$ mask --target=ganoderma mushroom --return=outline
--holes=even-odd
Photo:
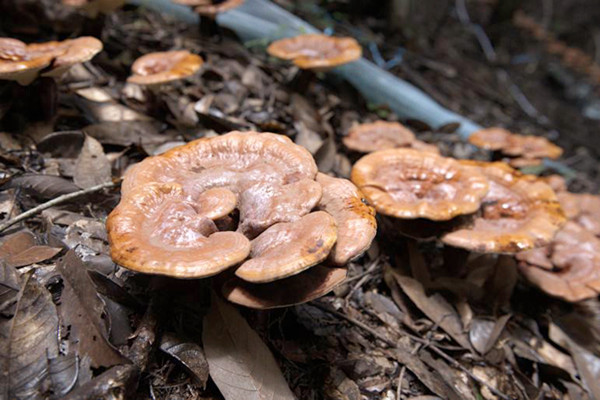
[[[291,60],[298,68],[320,71],[326,71],[338,66],[354,61],[360,58],[362,54],[362,49],[355,39],[348,37],[333,37],[322,34],[306,34],[290,38],[280,39],[270,44],[266,51],[272,56],[286,60]]]
[[[63,74],[71,66],[88,61],[104,48],[101,41],[92,37],[80,37],[59,42],[55,41],[39,43],[26,44],[15,39],[7,38],[0,38],[0,80],[12,80],[24,85],[28,85],[42,73],[44,76],[57,77]]]
[[[448,245],[482,253],[511,254],[547,245],[566,220],[554,191],[545,183],[531,176],[524,175],[504,163],[498,162],[489,163],[476,161],[462,160],[460,164],[477,168],[489,181],[489,192],[483,197],[480,211],[469,224],[442,236],[442,242]]]
[[[157,52],[144,55],[135,60],[131,67],[132,75],[126,80],[130,83],[146,86],[155,86],[178,80],[184,79],[193,75],[200,69],[204,62],[202,58],[185,50],[176,50],[178,51]]]
[[[600,293],[600,239],[583,227],[573,222],[567,222],[565,226],[558,232],[552,242],[546,247],[517,254],[517,259],[521,261],[519,265],[521,272],[527,280],[548,294],[570,302],[574,302],[597,297]]]
[[[600,236],[600,196],[587,193],[573,193],[566,191],[562,191],[557,194],[558,199],[568,219],[577,223],[585,228],[597,236]]]
[[[181,278],[199,278],[211,276],[231,268],[227,273],[229,286],[223,289],[226,296],[235,287],[255,297],[265,286],[255,288],[251,285],[289,285],[303,288],[302,296],[290,294],[288,301],[294,303],[300,298],[309,299],[338,283],[344,273],[309,273],[310,269],[331,264],[343,267],[347,261],[357,257],[368,248],[375,234],[373,210],[362,202],[360,194],[349,181],[318,175],[316,163],[308,151],[284,136],[269,133],[231,132],[224,135],[197,140],[158,156],[150,157],[130,168],[125,175],[121,190],[122,200],[106,221],[113,260],[132,270]],[[301,276],[307,277],[300,285]],[[230,223],[221,223],[226,218]]]
[[[429,145],[416,139],[415,134],[403,125],[397,122],[377,121],[370,123],[365,123],[354,126],[349,130],[347,135],[341,140],[348,149],[362,153],[366,153],[393,148],[413,148],[419,150],[433,152],[439,154],[439,151],[436,146]]]
[[[391,149],[370,153],[359,160],[353,167],[351,177],[352,181],[365,195],[367,199],[380,214],[403,219],[412,219],[423,218],[435,221],[446,221],[460,215],[473,213],[479,209],[481,201],[488,191],[488,182],[481,172],[470,166],[464,165],[453,159],[411,149]]]
[[[202,34],[212,35],[219,32],[219,27],[215,22],[217,15],[238,7],[244,3],[244,0],[171,0],[175,3],[191,7],[195,13],[199,14],[200,18],[200,29]]]
[[[552,143],[547,138],[536,136],[514,134],[504,128],[493,127],[474,132],[469,138],[469,142],[478,147],[491,151],[498,152],[502,155],[510,157],[506,160],[515,167],[520,167],[533,166],[541,164],[543,158],[555,159],[561,156],[563,151],[560,147]]]

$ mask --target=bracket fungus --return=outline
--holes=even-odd
[[[160,155],[148,158],[130,168],[125,175],[121,190],[122,200],[106,220],[113,261],[133,270],[182,278],[199,278],[211,276],[235,266],[230,275],[237,282],[243,281],[243,291],[255,293],[252,285],[283,285],[302,286],[307,298],[340,282],[341,273],[308,273],[310,268],[330,263],[340,266],[361,254],[369,247],[376,230],[372,209],[361,202],[361,195],[349,181],[319,175],[314,159],[309,152],[286,137],[271,133],[232,132],[219,136],[196,140]],[[299,284],[291,276],[300,280],[302,276],[311,277]],[[225,218],[233,223],[221,224]]]
[[[411,219],[424,218],[435,221],[446,221],[460,215],[473,213],[478,210],[482,199],[488,190],[488,182],[481,172],[470,166],[464,165],[453,159],[411,149],[391,149],[371,153],[361,158],[353,167],[351,176],[352,180],[381,214],[402,219]]]
[[[541,246],[547,245],[565,222],[564,214],[553,190],[545,183],[531,176],[522,174],[504,163],[498,162],[492,163],[462,160],[461,164],[479,169],[489,181],[489,192],[483,197],[480,211],[467,226],[463,226],[443,236],[441,241],[449,245],[483,253],[494,253],[511,254]]]
[[[439,154],[439,149],[434,145],[430,145],[417,139],[413,132],[400,123],[379,120],[371,123],[365,123],[353,126],[342,140],[344,144],[348,149],[362,153],[368,153],[380,150],[395,148],[411,148],[423,151]]]
[[[290,60],[297,66],[302,69],[326,71],[338,66],[357,60],[362,56],[362,49],[355,39],[348,37],[333,37],[322,34],[305,34],[294,37],[282,39],[275,41],[268,46],[267,51],[271,56],[286,60]]]
[[[557,194],[558,199],[568,219],[574,221],[588,230],[597,236],[600,236],[600,196],[587,193],[573,193],[566,191],[564,191]]]
[[[157,52],[144,55],[138,58],[132,65],[131,69],[133,74],[127,79],[127,82],[140,85],[151,86],[159,85],[178,80],[184,79],[193,75],[200,69],[204,62],[202,58],[185,50],[179,50],[177,51]]]
[[[600,293],[600,240],[587,230],[574,222],[567,222],[563,228],[559,230],[552,242],[548,246],[518,254],[516,258],[521,261],[519,265],[520,270],[526,279],[546,293],[563,299],[570,302],[574,302],[597,297]]]
[[[92,37],[81,37],[74,39],[69,39],[62,41],[56,41],[26,44],[18,40],[9,38],[0,38],[0,80],[13,80],[23,85],[28,85],[42,73],[44,76],[57,77],[63,74],[71,66],[88,61],[104,48],[101,41]]]

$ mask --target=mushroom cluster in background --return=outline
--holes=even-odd
[[[127,80],[127,82],[139,85],[148,86],[156,86],[185,78],[191,76],[197,72],[205,61],[200,56],[193,54],[186,50],[176,50],[176,51],[158,52],[146,54],[140,57],[131,66],[132,74]]]
[[[224,295],[232,301],[256,308],[268,308],[304,302],[324,294],[342,281],[346,275],[345,265],[368,248],[376,233],[374,211],[362,201],[362,195],[349,181],[320,174],[310,153],[284,136],[269,133],[231,132],[220,136],[196,140],[158,156],[148,158],[132,167],[125,175],[120,203],[108,218],[107,225],[112,257],[118,264],[137,271],[183,278],[201,278],[224,273],[215,281],[222,282]]]
[[[540,165],[544,158],[555,159],[560,157],[563,152],[562,148],[554,144],[544,137],[521,135],[512,133],[504,128],[493,127],[474,132],[469,138],[469,142],[474,145],[483,149],[495,152],[514,167],[519,168]]]
[[[62,41],[56,41],[26,44],[18,40],[9,38],[0,38],[0,80],[11,80],[27,86],[40,75],[52,77],[58,77],[68,70],[71,66],[88,61],[103,49],[102,42],[92,37],[81,37],[74,39],[69,39]]]

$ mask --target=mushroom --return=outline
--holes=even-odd
[[[493,128],[482,129],[471,134],[468,139],[470,143],[478,147],[486,150],[497,151],[502,149],[507,146],[509,138],[513,135],[511,132],[505,129],[497,127],[491,127]]]
[[[337,227],[337,241],[329,258],[333,264],[341,266],[365,252],[370,246],[376,234],[377,227],[375,219],[375,210],[364,202],[362,193],[349,180],[331,177],[321,173],[317,173],[317,182],[323,187],[323,194],[317,207],[333,216]]]
[[[224,135],[197,140],[145,160],[133,166],[126,172],[121,189],[122,200],[108,218],[107,227],[113,261],[136,271],[187,278],[210,276],[235,266],[236,288],[240,279],[251,283],[243,284],[245,293],[252,284],[277,285],[278,281],[293,276],[307,276],[304,293],[311,298],[340,280],[339,272],[331,276],[318,272],[309,275],[303,272],[330,259],[339,266],[366,251],[375,233],[372,209],[361,202],[360,193],[349,181],[317,175],[317,166],[310,153],[284,136],[268,133],[246,132],[231,132]],[[290,301],[295,302],[300,297],[290,294]]]
[[[381,214],[398,218],[409,219],[424,218],[436,221],[449,220],[459,215],[470,214],[478,210],[482,199],[488,190],[488,182],[481,172],[470,166],[464,165],[453,159],[411,149],[391,149],[374,152],[361,158],[352,169],[351,179],[365,195],[367,199]]]
[[[362,54],[362,49],[355,39],[348,37],[337,38],[321,34],[303,34],[295,37],[277,40],[268,46],[267,51],[270,55],[281,59],[290,60],[301,69],[307,69],[317,71],[327,71],[333,68],[356,60],[360,58]]]
[[[554,159],[560,157],[564,151],[561,148],[555,145],[545,138],[544,137],[519,135],[512,134],[509,138],[507,144],[501,149],[504,154],[511,156],[519,156],[530,159],[543,158],[549,158]]]
[[[199,0],[195,5],[194,11],[200,15],[204,17],[208,17],[212,19],[215,19],[217,15],[223,12],[230,10],[239,6],[243,4],[245,0]]]
[[[133,73],[126,81],[130,83],[147,86],[159,85],[178,80],[184,79],[193,75],[199,70],[203,63],[203,59],[199,56],[191,53],[185,50],[173,51],[149,53],[137,59],[133,64],[131,68]]]
[[[600,236],[600,196],[587,193],[573,193],[565,191],[557,194],[558,199],[568,219],[576,222],[590,231],[597,236]]]
[[[590,298],[596,298],[600,292],[600,240],[587,230],[573,222],[567,222],[563,228],[559,230],[551,244],[544,248],[518,254],[517,258],[521,261],[519,265],[520,270],[526,279],[546,293],[563,299],[570,302],[575,302]]]
[[[379,150],[402,147],[410,147],[412,143],[416,140],[415,135],[408,128],[397,122],[377,121],[375,122],[362,124],[353,126],[342,140],[345,146],[349,149],[363,153],[367,153]]]
[[[269,309],[289,306],[304,303],[320,297],[331,291],[345,280],[347,276],[347,268],[334,268],[318,265],[296,275],[270,283],[252,284],[233,276],[226,280],[222,287],[223,296],[231,302],[256,309]]]
[[[84,11],[87,16],[91,18],[96,18],[100,14],[109,14],[121,8],[127,2],[124,0],[62,0],[62,4],[68,6],[76,8]]]
[[[270,282],[297,274],[325,260],[331,251],[337,239],[337,232],[334,218],[326,212],[317,211],[304,216],[297,221],[286,223],[277,223],[266,230],[252,241],[251,258],[243,263],[235,272],[237,276],[249,282],[260,283]]]
[[[547,245],[565,222],[564,214],[553,191],[547,184],[530,176],[524,175],[504,163],[496,162],[492,163],[462,160],[461,164],[479,169],[490,182],[489,191],[482,200],[481,210],[469,225],[460,227],[456,230],[442,236],[442,243],[482,253],[494,253],[511,254],[530,249]]]
[[[182,186],[176,183],[154,183],[134,188],[111,213],[107,221],[107,227],[112,258],[121,265],[133,270],[148,273],[166,275],[181,278],[196,278],[214,275],[244,260],[250,252],[250,241],[242,234],[235,232],[218,232],[212,220],[207,217],[213,210],[201,208],[198,203],[191,202],[185,194]]]

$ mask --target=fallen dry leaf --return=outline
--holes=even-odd
[[[110,182],[111,178],[111,165],[103,150],[103,148],[99,141],[90,136],[86,136],[81,152],[76,161],[74,175],[73,179],[75,184],[81,188],[89,188],[106,182]]]
[[[51,296],[47,289],[39,284],[31,275],[28,275],[20,292],[14,316],[10,319],[1,318],[0,323],[0,360],[1,364],[0,385],[0,398],[7,399],[42,399],[47,388],[48,359],[58,355],[58,318],[56,309]]]
[[[203,387],[205,387],[209,377],[209,369],[203,349],[198,344],[191,341],[183,340],[175,334],[167,333],[161,338],[160,349],[167,354],[168,354],[179,362],[189,371],[198,383]]]
[[[108,325],[105,316],[104,304],[98,296],[95,288],[85,266],[74,251],[70,250],[63,259],[58,262],[57,268],[63,279],[64,287],[61,294],[59,309],[59,313],[61,317],[61,324],[66,327],[70,325],[70,331],[69,340],[81,355],[88,355],[91,360],[91,365],[96,368],[101,367],[107,367],[128,362],[108,341]]]
[[[203,343],[211,377],[223,395],[226,400],[264,400],[268,399],[289,400],[295,399],[270,351],[257,334],[240,315],[235,308],[225,303],[213,294],[211,304],[211,309],[204,319],[203,327]]]

